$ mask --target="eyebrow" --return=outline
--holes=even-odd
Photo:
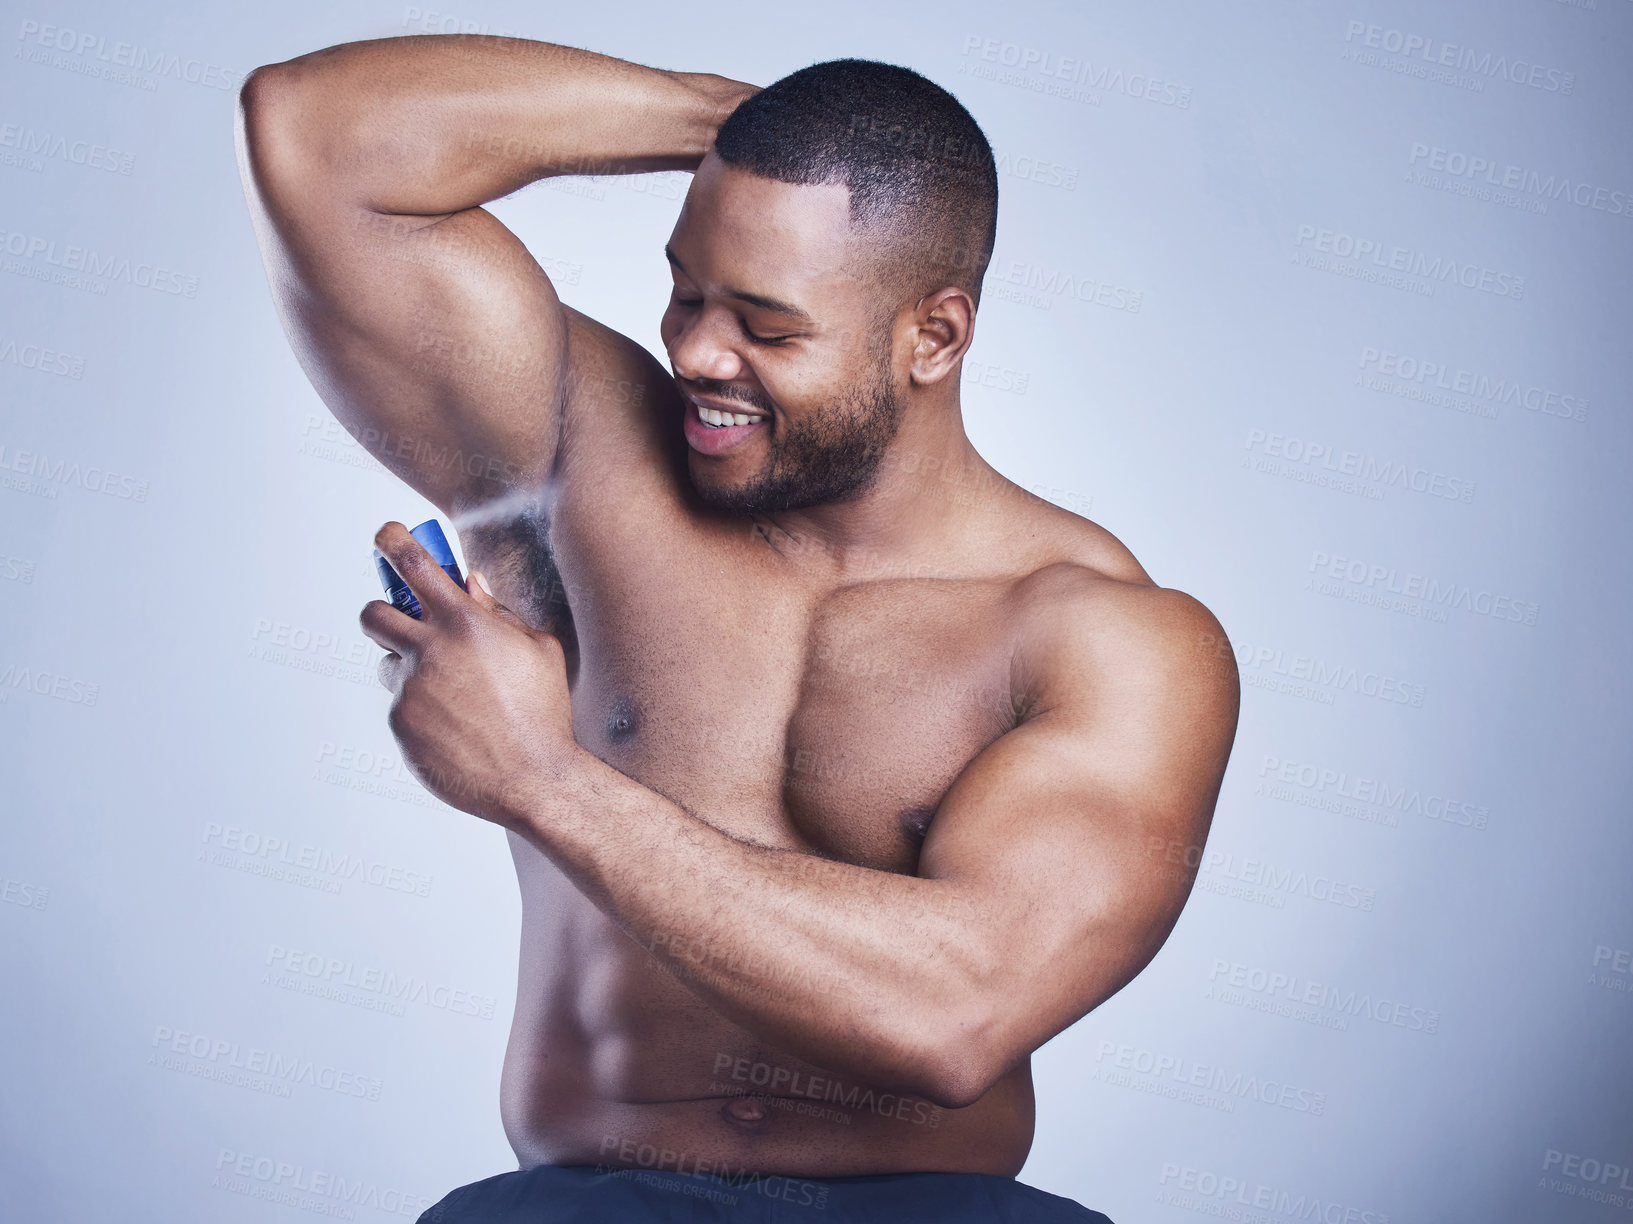
[[[815,322],[806,311],[792,304],[770,297],[741,290],[727,290],[725,296],[745,303],[807,323]],[[683,273],[690,275],[674,253],[671,246],[665,243],[664,252],[669,262]]]

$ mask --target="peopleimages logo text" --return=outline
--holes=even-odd
[[[1384,1212],[1361,1208],[1241,1177],[1167,1162],[1162,1166],[1158,1202],[1185,1208],[1226,1220],[1261,1221],[1269,1217],[1248,1212],[1276,1212],[1297,1220],[1323,1224],[1389,1224],[1390,1216]]]
[[[242,78],[234,71],[224,66],[123,41],[110,41],[103,35],[71,29],[24,18],[19,28],[18,39],[22,42],[83,59],[162,77],[168,77],[224,91],[233,89]]]
[[[1190,86],[1156,78],[1147,73],[1123,71],[1104,62],[1096,63],[1089,59],[975,34],[965,37],[963,55],[1043,77],[1071,82],[1104,92],[1119,93],[1158,104],[1183,109],[1188,108],[1193,100]]]
[[[1418,601],[1431,606],[1468,610],[1495,619],[1535,626],[1539,609],[1536,603],[1408,571],[1315,550],[1308,570],[1319,577],[1339,581],[1352,586]]]
[[[175,296],[197,298],[199,278],[160,265],[119,255],[104,254],[76,244],[65,244],[59,249],[57,240],[18,231],[0,229],[0,250],[9,255],[55,267],[63,273],[81,274],[98,280],[120,282]]]
[[[1473,500],[1477,484],[1472,480],[1434,469],[1259,428],[1251,428],[1248,433],[1244,449],[1311,470],[1352,477],[1364,483],[1421,493],[1436,498],[1468,504]]]
[[[1303,979],[1295,975],[1215,957],[1209,975],[1209,982],[1308,1007],[1371,1020],[1377,1023],[1432,1034],[1437,1034],[1440,1014],[1438,1010],[1373,996],[1366,991],[1346,990],[1332,984]]]
[[[1633,192],[1617,190],[1551,173],[1544,176],[1541,172],[1488,158],[1418,142],[1411,144],[1409,166],[1422,166],[1455,179],[1463,179],[1552,201],[1564,200],[1579,207],[1621,216],[1633,216]]]
[[[1516,300],[1524,298],[1525,281],[1522,276],[1441,255],[1428,253],[1333,229],[1303,223],[1298,229],[1294,246],[1430,282],[1452,282],[1462,287]]]
[[[1494,79],[1501,79],[1543,91],[1569,95],[1574,92],[1575,73],[1539,64],[1392,28],[1383,27],[1352,19],[1346,24],[1345,41],[1393,55],[1418,59],[1430,64]]]
[[[1317,764],[1264,754],[1258,774],[1262,781],[1258,793],[1273,793],[1275,787],[1297,787],[1305,791],[1375,806],[1388,812],[1421,815],[1431,820],[1483,830],[1489,825],[1489,807],[1453,796],[1408,785],[1392,785],[1385,780]]]
[[[382,1084],[380,1079],[302,1057],[254,1046],[246,1047],[237,1042],[159,1025],[154,1030],[152,1046],[168,1054],[184,1056],[197,1061],[287,1084],[301,1085],[374,1101],[380,1098]]]
[[[1510,376],[1495,376],[1458,367],[1446,362],[1427,359],[1372,346],[1362,348],[1359,365],[1363,371],[1381,376],[1397,384],[1442,391],[1469,398],[1490,409],[1490,415],[1495,416],[1497,407],[1523,408],[1540,415],[1582,421],[1586,421],[1589,405],[1588,398],[1561,392]]]
[[[418,1002],[437,1009],[488,1019],[493,1018],[497,999],[457,989],[409,974],[401,975],[374,966],[362,967],[351,961],[270,945],[265,960],[266,966],[279,972],[309,979],[327,986],[345,987],[366,992],[400,1002]]]
[[[1215,1065],[1197,1063],[1187,1058],[1102,1040],[1095,1061],[1103,1065],[1096,1078],[1104,1082],[1117,1083],[1134,1075],[1151,1077],[1159,1081],[1168,1080],[1179,1086],[1213,1092],[1225,1098],[1250,1099],[1289,1110],[1319,1116],[1324,1114],[1327,1101],[1324,1093],[1273,1079],[1265,1079]],[[1119,1077],[1116,1072],[1131,1073]]]
[[[1204,634],[1202,641],[1217,658],[1234,657],[1240,670],[1261,672],[1326,688],[1332,688],[1419,708],[1424,704],[1426,690],[1424,684],[1405,681],[1376,670],[1363,670],[1347,664],[1333,663],[1316,656],[1285,652],[1280,648],[1239,640],[1232,642],[1219,635]]]

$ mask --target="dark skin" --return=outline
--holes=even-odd
[[[375,539],[421,600],[424,621],[371,602],[361,624],[383,648],[392,730],[422,781],[451,804],[508,830],[524,903],[521,978],[502,1091],[504,1122],[521,1162],[634,1164],[641,1143],[667,1154],[662,1167],[830,1176],[916,1170],[1017,1173],[1032,1139],[1031,1052],[1131,981],[1166,939],[1189,890],[1149,847],[1203,842],[1236,725],[1237,685],[1216,620],[1188,595],[1158,587],[1107,531],[1017,489],[978,457],[961,427],[958,378],[977,312],[968,286],[904,281],[883,236],[852,227],[845,188],[773,183],[707,154],[715,126],[754,87],[503,39],[420,38],[347,45],[255,73],[244,92],[241,157],[270,276],[297,353],[336,415],[457,524],[473,581],[455,586],[396,522]],[[544,174],[589,164],[598,172],[683,167],[697,172],[668,248],[674,290],[660,326],[670,372],[628,339],[564,306],[525,249],[478,205]],[[900,420],[872,483],[846,501],[749,514],[708,508],[754,482],[800,426],[842,419],[874,382],[895,394]],[[711,435],[698,410],[760,418]],[[783,1108],[797,1098],[843,1110],[849,1123]]]

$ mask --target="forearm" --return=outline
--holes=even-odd
[[[346,191],[356,202],[383,213],[438,216],[482,204],[549,174],[620,173],[694,168],[708,148],[720,122],[752,88],[720,77],[655,70],[597,53],[525,39],[452,35],[391,38],[343,44],[256,71],[243,92],[246,115],[277,119],[282,140],[301,142],[304,163]]]
[[[954,884],[741,843],[585,753],[578,763],[525,792],[507,822],[551,858],[591,900],[721,1014],[795,1054],[833,1070],[911,1091],[947,1106],[969,1103],[991,1077],[979,1051],[987,1035],[983,985],[992,977],[976,907]]]

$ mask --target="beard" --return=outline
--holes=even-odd
[[[848,501],[864,493],[874,482],[900,422],[900,403],[893,386],[888,358],[876,366],[871,381],[850,390],[839,404],[827,407],[786,428],[781,438],[771,435],[769,456],[761,472],[737,486],[705,485],[693,478],[693,487],[702,502],[711,509],[732,514],[773,513]],[[769,415],[772,409],[758,394],[693,379],[707,393],[740,400]]]

